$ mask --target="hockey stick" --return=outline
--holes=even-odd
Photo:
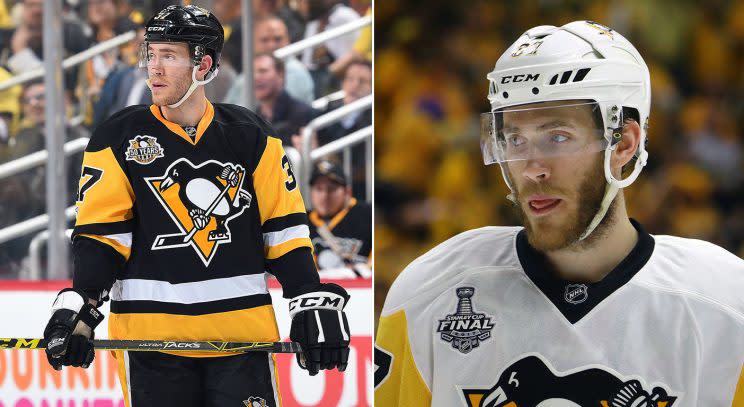
[[[185,235],[181,233],[162,235],[157,236],[152,247],[153,250],[160,249],[168,249],[188,246],[195,233],[199,230],[194,221],[194,224],[189,232]],[[223,189],[217,197],[210,205],[204,215],[205,217],[209,217],[221,200],[230,189],[230,182],[228,181]]]
[[[113,340],[101,339],[92,341],[95,349],[100,350],[143,351],[195,351],[218,352],[235,352],[240,353],[258,351],[274,353],[299,353],[303,350],[298,342],[229,342],[207,341],[179,341],[157,340]],[[0,349],[45,349],[47,344],[46,340],[39,338],[0,338]]]
[[[365,278],[356,268],[354,263],[350,257],[348,253],[343,250],[335,236],[326,225],[320,225],[316,228],[319,235],[326,241],[333,252],[340,257],[346,266],[359,278]]]

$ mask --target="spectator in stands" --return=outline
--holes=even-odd
[[[291,146],[291,136],[297,134],[301,128],[317,116],[318,112],[309,105],[291,97],[284,88],[285,80],[285,70],[283,61],[270,54],[257,54],[254,59],[254,80],[255,94],[258,104],[257,113],[272,124],[283,144]]]
[[[10,153],[8,150],[13,148],[15,141],[14,137],[20,117],[20,95],[23,89],[19,84],[8,89],[0,91],[0,162],[7,161],[6,156]],[[13,76],[6,70],[0,67],[0,82],[8,80]]]
[[[356,31],[327,41],[323,45],[303,51],[302,62],[309,68],[315,83],[316,97],[324,96],[336,88],[336,83],[329,70],[329,66],[337,59],[351,51],[360,32]],[[309,21],[306,26],[305,39],[316,34],[342,25],[358,19],[360,15],[353,9],[345,5],[341,0],[306,0],[308,17]]]
[[[318,268],[321,273],[330,269],[347,268],[369,278],[368,268],[358,267],[358,265],[368,265],[371,259],[372,239],[372,213],[370,205],[358,202],[351,194],[351,189],[342,168],[330,160],[322,160],[315,166],[310,179],[312,209],[309,213],[311,239],[313,243]]]
[[[12,158],[18,158],[46,148],[45,131],[45,84],[39,80],[25,84],[22,95],[22,110],[23,114],[22,127],[17,136]],[[31,198],[24,203],[31,211],[34,216],[46,212],[45,191],[45,166],[39,166],[19,174],[19,176],[29,188]],[[82,162],[82,152],[68,156],[66,164],[67,172],[67,199],[68,205],[72,205],[75,201]],[[89,137],[89,133],[83,127],[67,125],[65,131],[67,141],[82,137]],[[71,106],[67,98],[67,109]]]
[[[347,68],[342,83],[342,89],[344,93],[344,98],[329,103],[323,114],[342,106],[349,104],[372,93],[372,66],[369,60],[357,60],[351,62]],[[323,145],[359,130],[372,125],[372,111],[371,106],[366,109],[348,114],[343,119],[318,133],[318,144]],[[365,181],[365,169],[366,161],[364,144],[360,143],[352,147],[352,175],[354,196],[360,199],[364,199],[366,194]]]
[[[254,53],[259,54],[266,54],[271,53],[289,44],[289,35],[285,23],[279,18],[275,16],[270,16],[256,22],[254,26]],[[306,68],[296,57],[292,56],[284,60],[285,66],[285,89],[292,97],[308,104],[312,103],[314,99],[314,82]],[[238,104],[243,106],[247,105],[243,76],[238,76],[225,99],[226,103]]]
[[[42,165],[25,171],[15,176],[0,180],[0,225],[7,226],[46,212],[46,167]],[[12,153],[2,158],[9,161],[45,149],[45,84],[40,81],[26,83],[23,88],[21,99],[23,115],[23,127],[15,138],[16,142],[8,152]],[[15,278],[24,266],[24,259],[28,254],[30,239],[34,236],[30,235],[7,242],[0,247],[0,279],[3,275]],[[67,194],[66,205],[70,206],[75,202],[82,161],[82,152],[71,155],[66,160],[67,175],[64,180],[67,184]],[[68,141],[80,137],[89,137],[88,132],[81,127],[67,126],[65,131]]]
[[[372,60],[372,27],[371,24],[362,28],[359,36],[355,42],[351,50],[334,61],[329,67],[330,72],[335,76],[340,76],[344,73],[351,62],[359,60]],[[371,16],[371,6],[366,11],[365,16]]]
[[[126,107],[139,104],[152,104],[152,95],[146,84],[147,74],[146,70],[139,68],[138,65],[137,55],[129,55],[126,51],[122,56],[121,60],[114,69],[107,77],[104,83],[99,99],[94,108],[93,121],[94,127],[108,117]],[[140,27],[138,30],[138,39],[144,39],[144,28]]]
[[[43,0],[22,0],[22,11],[18,26],[13,29],[0,29],[0,65],[7,66],[12,73],[16,75],[42,65],[43,61],[43,49],[42,45],[43,29],[42,21],[43,13]],[[62,42],[64,49],[64,57],[81,52],[90,46],[90,39],[85,35],[82,25],[71,20],[63,20]],[[75,88],[77,77],[77,72],[74,68],[65,72],[65,87],[69,90]]]
[[[137,25],[125,16],[120,16],[117,11],[119,0],[88,0],[87,21],[90,27],[92,40],[96,43],[104,42],[124,33],[137,29]],[[115,48],[95,56],[85,64],[87,84],[86,94],[97,100],[105,81],[108,76],[116,67],[119,60],[119,51]]]
[[[283,20],[288,30],[290,43],[298,42],[304,38],[305,28],[305,20],[300,12],[295,8],[289,5],[287,1],[279,0],[280,5],[275,13],[279,18]],[[296,3],[300,3],[299,2],[293,2],[296,8]]]

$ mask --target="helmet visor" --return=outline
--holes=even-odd
[[[140,45],[139,54],[139,62],[138,66],[141,68],[160,67],[188,67],[193,66],[193,60],[190,54],[189,48],[186,43],[164,42],[160,43],[152,42],[145,42]]]
[[[606,139],[598,104],[594,102],[580,101],[562,101],[560,102],[544,102],[510,107],[481,114],[481,148],[485,165],[514,161],[567,157],[604,151],[610,143]]]

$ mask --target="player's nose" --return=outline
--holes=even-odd
[[[543,161],[534,159],[530,159],[526,161],[523,173],[524,176],[535,182],[542,182],[548,180],[550,177],[551,172],[550,169]]]

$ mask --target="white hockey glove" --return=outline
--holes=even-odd
[[[310,375],[314,376],[322,369],[331,369],[336,368],[340,371],[344,371],[347,365],[349,353],[350,336],[347,318],[343,310],[350,297],[343,288],[335,284],[320,284],[317,291],[300,295],[290,300],[289,307],[290,316],[292,320],[290,335],[291,340],[301,343],[302,352],[297,354],[297,360],[300,367],[309,371]]]
[[[59,292],[52,306],[52,315],[44,331],[44,338],[47,342],[46,352],[48,361],[55,370],[61,370],[63,365],[80,366],[87,369],[95,357],[92,341],[95,327],[104,319],[103,315],[92,305],[88,301],[88,297],[82,291],[66,288]]]

